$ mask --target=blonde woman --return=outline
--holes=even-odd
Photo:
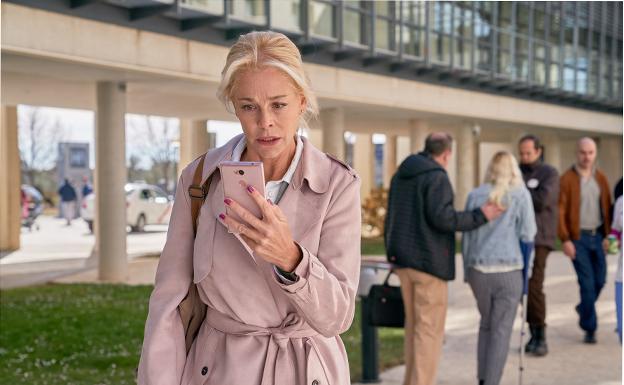
[[[475,230],[464,233],[462,243],[465,277],[472,290],[481,316],[478,341],[478,379],[480,385],[494,385],[499,384],[508,354],[510,338],[517,307],[521,298],[523,286],[523,258],[520,248],[520,241],[533,242],[537,230],[535,220],[533,206],[530,194],[524,185],[521,172],[513,155],[508,152],[497,152],[491,160],[486,174],[485,183],[471,192],[467,199],[466,210],[471,210],[491,201],[505,210],[500,217]]]
[[[340,335],[351,326],[360,266],[360,181],[354,171],[339,161],[320,151],[297,133],[299,127],[317,114],[317,103],[305,74],[298,48],[284,35],[272,32],[253,32],[240,37],[230,50],[223,71],[218,96],[240,121],[244,133],[223,146],[207,152],[202,169],[196,160],[184,169],[179,181],[166,244],[160,259],[154,291],[151,296],[138,375],[139,384],[267,385],[278,384],[350,384],[348,361]],[[267,199],[253,186],[241,186],[255,201],[262,213],[259,219],[225,194],[217,165],[223,160],[260,161],[264,167]],[[191,280],[196,283],[201,300],[207,305],[207,314],[187,354],[184,329],[177,307],[186,295]],[[200,169],[203,182],[211,178],[200,213],[195,237],[192,221],[189,188],[196,169]],[[227,204],[245,223],[226,215]],[[244,240],[251,249],[251,256],[239,239]]]

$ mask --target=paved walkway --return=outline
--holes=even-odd
[[[74,220],[71,226],[65,226],[65,220],[48,215],[37,218],[38,230],[29,231],[22,227],[21,240],[21,248],[14,252],[0,254],[0,288],[9,288],[42,283],[77,272],[90,270],[97,266],[97,261],[94,255],[95,236],[89,232],[85,222],[80,219]],[[158,255],[165,243],[167,226],[160,225],[156,226],[146,226],[146,231],[142,233],[128,233],[127,242],[127,248],[129,260],[150,255]]]
[[[524,385],[614,385],[622,383],[622,351],[615,332],[614,278],[616,263],[616,256],[608,256],[609,269],[606,285],[597,304],[599,327],[597,334],[598,344],[588,345],[582,343],[583,335],[577,325],[577,318],[574,307],[578,300],[578,286],[573,268],[569,260],[560,252],[549,255],[546,273],[545,289],[547,297],[547,334],[550,352],[546,357],[541,358],[525,356]],[[437,385],[476,385],[476,352],[479,317],[475,301],[468,285],[463,282],[462,263],[458,257],[458,278],[450,284],[445,343],[437,381]],[[519,349],[520,321],[519,308],[506,367],[501,385],[519,384]],[[403,365],[381,373],[382,385],[401,385],[405,370]]]

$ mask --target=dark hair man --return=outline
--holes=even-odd
[[[538,231],[535,240],[535,255],[532,273],[529,284],[527,316],[531,337],[525,347],[525,352],[544,357],[548,352],[545,329],[546,307],[545,295],[543,289],[544,276],[548,254],[554,247],[557,235],[557,219],[559,192],[559,175],[555,168],[546,164],[541,160],[543,151],[539,138],[533,135],[526,135],[520,139],[519,144],[520,166],[525,184],[531,195],[535,212],[536,223]]]

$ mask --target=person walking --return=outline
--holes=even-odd
[[[486,173],[485,182],[468,195],[466,210],[474,210],[490,201],[505,210],[500,217],[484,226],[464,233],[462,240],[462,250],[465,274],[465,279],[469,284],[477,303],[478,309],[481,316],[479,328],[477,355],[477,377],[480,385],[496,385],[500,383],[509,350],[511,334],[516,313],[523,292],[523,272],[524,260],[520,246],[520,242],[532,243],[537,232],[534,209],[530,193],[524,185],[521,172],[513,155],[508,152],[497,152],[491,160]]]
[[[361,213],[360,202],[360,180],[355,171],[342,162],[320,151],[296,131],[318,112],[318,106],[296,45],[280,32],[265,31],[243,34],[228,52],[218,96],[240,121],[243,132],[221,147],[208,151],[185,168],[180,176],[165,245],[159,261],[154,289],[150,298],[138,375],[138,385],[215,385],[350,384],[347,355],[340,334],[348,330],[353,320],[360,268]],[[224,183],[218,167],[222,161],[263,162],[268,200],[259,191],[258,186],[240,185],[262,213],[261,219],[224,193]],[[206,310],[197,335],[188,348],[181,314],[178,310],[192,283],[196,283],[197,293]],[[195,228],[191,212],[197,198],[203,200]],[[238,216],[231,216],[226,205]]]
[[[498,216],[503,211],[494,204],[490,203],[460,213],[454,209],[452,188],[446,170],[451,159],[452,137],[446,133],[433,133],[426,138],[424,151],[410,156],[404,160],[391,181],[385,225],[384,238],[389,262],[396,266],[395,270],[400,280],[405,309],[405,357],[406,369],[404,385],[434,385],[442,347],[448,297],[448,281],[455,278],[455,232],[471,230],[483,225]]]
[[[618,265],[615,277],[615,295],[616,313],[617,331],[620,344],[622,343],[622,287],[623,262],[622,245],[623,215],[623,197],[619,196],[616,201],[613,213],[613,220],[612,227],[618,234],[617,240],[619,245],[618,250]]]
[[[557,236],[557,230],[559,187],[559,175],[556,169],[542,161],[542,148],[539,138],[533,135],[527,135],[520,139],[519,144],[520,166],[524,182],[531,195],[537,226],[537,234],[535,238],[535,256],[529,283],[527,318],[531,337],[525,347],[525,352],[538,356],[544,356],[549,352],[546,340],[546,301],[543,287],[547,258],[550,252],[554,249]]]
[[[75,209],[77,197],[76,191],[67,178],[66,178],[63,185],[59,188],[58,193],[61,198],[61,209],[63,216],[66,220],[66,225],[70,227],[72,219],[75,217]]]
[[[84,176],[83,179],[83,185],[81,193],[82,193],[82,199],[86,198],[89,195],[93,192],[93,188],[90,182],[89,183],[89,178],[86,176]]]
[[[607,270],[605,254],[608,244],[607,237],[610,231],[610,210],[611,200],[608,182],[606,177],[595,165],[597,153],[596,143],[590,138],[584,137],[577,142],[577,162],[560,177],[558,234],[562,244],[564,254],[571,259],[577,275],[580,291],[580,302],[575,309],[579,316],[579,326],[585,333],[583,342],[591,344],[596,343],[595,332],[598,325],[595,304],[605,283]]]

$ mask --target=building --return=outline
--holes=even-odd
[[[573,162],[575,140],[588,134],[599,142],[600,165],[614,184],[622,174],[622,2],[463,2],[296,0],[9,0],[2,2],[2,130],[0,170],[0,249],[19,247],[19,231],[13,221],[18,183],[15,105],[26,104],[96,110],[96,187],[113,191],[100,201],[102,220],[124,229],[123,185],[125,181],[123,116],[126,112],[182,118],[180,154],[182,165],[207,148],[206,120],[235,120],[214,97],[228,48],[241,33],[269,28],[287,34],[300,48],[322,109],[320,121],[306,133],[323,150],[349,160],[362,176],[362,196],[366,196],[377,181],[387,185],[397,165],[407,155],[422,148],[426,134],[437,129],[450,132],[455,138],[455,161],[449,172],[461,206],[468,191],[482,179],[483,171],[492,153],[503,148],[513,150],[519,137],[528,132],[537,134],[544,140],[546,160],[562,170]],[[102,262],[101,277],[115,280],[124,274],[125,233],[102,226],[96,233]]]

